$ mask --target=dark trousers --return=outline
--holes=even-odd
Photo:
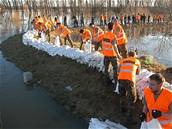
[[[72,41],[70,36],[68,34],[64,39],[64,43],[66,46],[66,42],[67,40],[70,44],[72,48],[73,46],[73,41]]]
[[[117,57],[109,57],[105,56],[104,59],[105,73],[106,77],[109,77],[108,68],[109,70],[109,65],[111,62],[113,69],[113,73],[114,77],[113,75],[115,82],[115,87],[117,83],[117,65],[118,67],[117,61]]]
[[[130,116],[131,116],[133,111],[134,111],[134,105],[133,105],[136,101],[137,100],[137,96],[136,87],[135,87],[133,82],[129,80],[118,80],[119,85],[120,101],[120,107],[122,110],[124,110],[122,109],[127,110],[127,115]]]
[[[92,41],[92,43],[94,46],[96,52],[99,48],[100,47],[101,47],[100,43],[96,41]]]
[[[48,28],[45,33],[46,35],[47,37],[48,35],[48,42],[50,42],[50,30]]]
[[[125,44],[121,44],[123,45],[119,45],[117,46],[120,54],[123,58],[126,58],[127,56],[127,49]]]

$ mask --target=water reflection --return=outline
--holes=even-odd
[[[170,59],[172,56],[172,38],[169,36],[172,34],[172,30],[170,29],[172,25],[165,23],[161,24],[155,24],[143,25],[145,24],[140,25],[126,26],[125,29],[127,34],[129,38],[129,42],[128,47],[140,50],[140,53],[145,53],[150,54],[156,57],[160,62],[169,66],[172,66],[172,60]],[[0,28],[1,32],[0,37],[0,42],[1,42],[6,39],[10,36],[21,33],[26,32],[27,30],[32,28],[31,23],[31,21],[35,15],[41,15],[42,12],[37,12],[21,11],[17,11],[11,10],[13,11],[6,11],[2,14],[0,16]],[[67,20],[68,24],[71,24],[71,18],[68,14],[68,16]],[[62,14],[58,15],[60,21],[62,22],[63,18]],[[55,11],[50,14],[53,16],[57,16],[57,11],[56,13]],[[87,17],[87,22],[91,21]]]
[[[28,128],[33,129],[67,129],[87,129],[88,125],[86,121],[74,115],[67,111],[59,104],[54,101],[48,94],[46,90],[40,87],[35,86],[32,90],[31,87],[27,87],[23,82],[23,72],[19,69],[13,64],[9,62],[4,59],[2,54],[0,50],[0,111],[2,114],[3,125],[5,129],[24,129]]]

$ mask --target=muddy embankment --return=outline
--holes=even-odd
[[[112,87],[106,84],[103,78],[103,74],[98,72],[97,70],[88,68],[88,66],[79,64],[73,60],[63,57],[56,56],[54,57],[50,56],[46,53],[42,51],[36,50],[35,48],[26,46],[22,43],[22,35],[17,35],[10,38],[5,41],[0,45],[0,49],[3,53],[6,59],[16,64],[16,66],[25,71],[32,71],[34,78],[34,83],[41,84],[40,86],[44,86],[48,91],[51,96],[57,101],[61,103],[66,109],[88,120],[92,117],[96,117],[104,119],[108,118],[109,119],[115,122],[119,122],[127,127],[132,129],[136,129],[139,127],[140,123],[137,116],[140,111],[141,111],[142,105],[140,101],[137,102],[135,106],[137,111],[133,113],[137,122],[137,124],[126,125],[125,118],[124,114],[120,113],[119,108],[119,97],[112,92]],[[161,65],[157,63],[146,65],[143,57],[142,62],[142,67],[146,68],[155,72],[160,72],[164,74],[169,82],[172,82],[171,76],[172,74],[172,70],[168,69],[166,70],[165,66]],[[72,86],[72,91],[69,91],[64,88],[67,86]]]

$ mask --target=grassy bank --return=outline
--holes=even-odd
[[[123,122],[126,118],[119,111],[119,97],[113,94],[111,86],[106,85],[105,81],[104,81],[102,73],[97,72],[97,70],[88,68],[88,66],[79,64],[72,60],[67,58],[58,56],[52,57],[46,53],[42,51],[36,50],[35,48],[23,45],[22,42],[22,35],[17,35],[10,38],[5,41],[0,45],[0,49],[3,53],[7,60],[11,61],[18,67],[24,71],[32,71],[34,78],[34,83],[38,84],[46,88],[51,96],[57,101],[61,103],[68,110],[88,120],[92,117],[96,117],[105,119],[107,118],[115,122],[119,122],[125,125]],[[142,105],[140,101],[138,101],[135,106],[137,111],[133,113],[138,124],[130,125],[126,125],[128,128],[135,129],[139,127],[140,123],[137,116],[138,112],[141,111]],[[142,60],[143,67],[147,67],[154,70],[156,72],[162,72],[166,73],[165,69],[162,65],[156,64],[150,64],[149,66],[144,64],[144,58]],[[66,91],[65,86],[71,86],[73,90],[71,91]]]

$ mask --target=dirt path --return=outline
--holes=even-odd
[[[107,86],[103,79],[103,75],[95,70],[89,68],[85,65],[81,65],[70,59],[63,57],[56,56],[52,57],[44,52],[37,50],[32,47],[29,47],[22,44],[22,35],[19,35],[12,37],[5,41],[0,45],[0,49],[7,58],[9,60],[14,63],[20,68],[24,71],[31,71],[33,74],[35,79],[34,82],[38,84],[45,87],[53,98],[62,104],[67,109],[71,111],[75,114],[77,114],[88,120],[92,117],[96,117],[105,119],[107,118],[115,122],[119,122],[125,125],[123,121],[125,118],[123,114],[119,113],[118,105],[119,103],[119,97],[113,94],[111,86]],[[133,125],[126,125],[128,128],[135,129],[139,127],[140,123],[137,116],[138,112],[141,111],[142,105],[139,100],[136,105],[136,112],[132,115],[134,115],[137,122],[137,124]],[[65,86],[71,86],[73,90],[70,92],[65,90]],[[162,71],[162,69],[157,66],[158,70],[156,71]]]

